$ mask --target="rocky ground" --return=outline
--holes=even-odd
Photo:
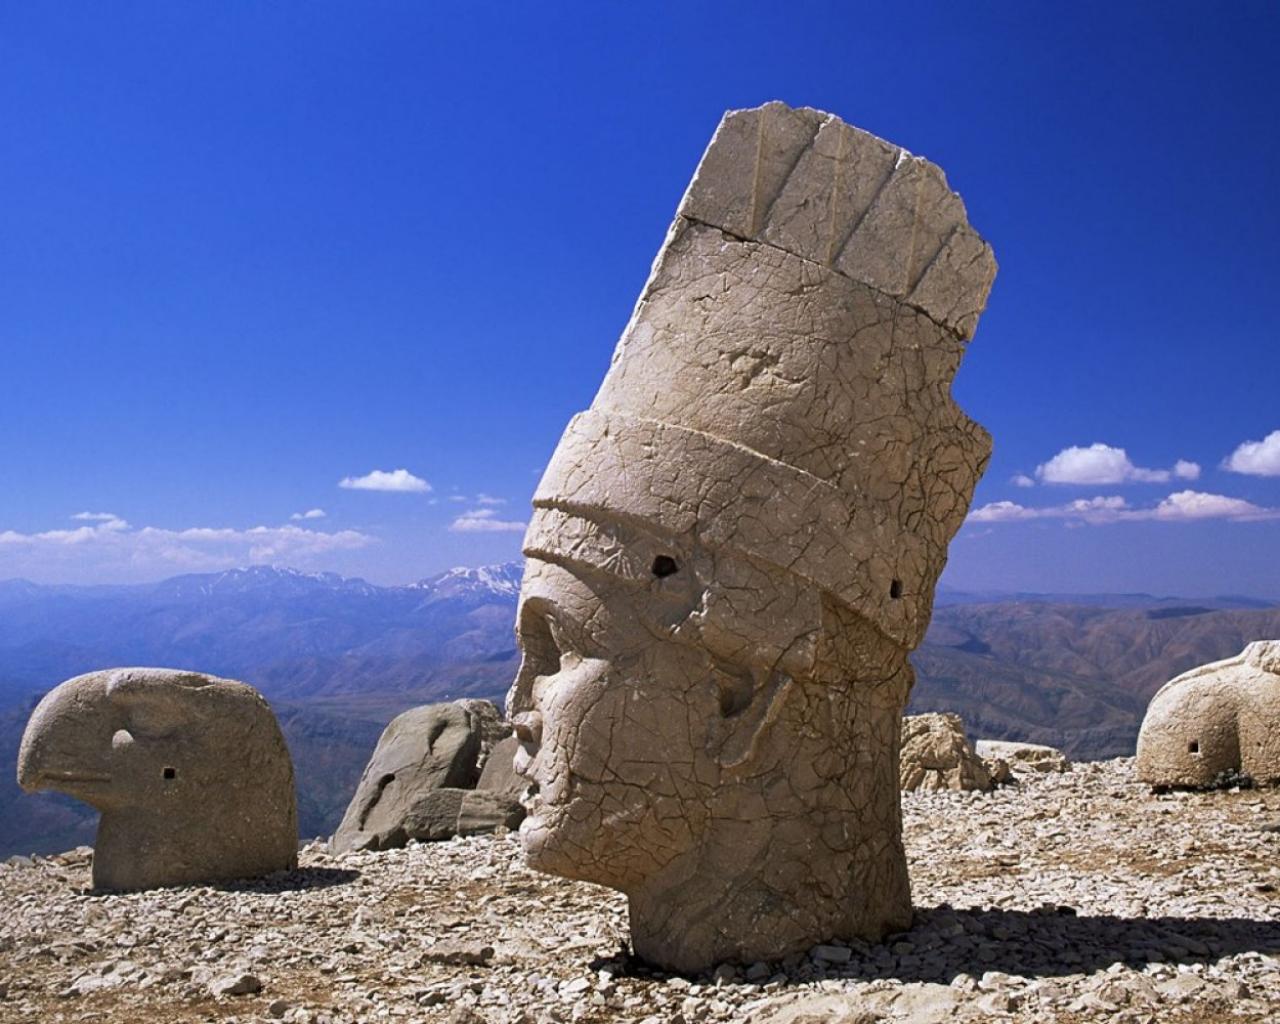
[[[745,1021],[782,1022],[963,1021],[1263,1022],[1280,1019],[1280,835],[1264,827],[1280,818],[1280,791],[1154,795],[1131,779],[1131,760],[1078,765],[1066,775],[1035,775],[990,795],[921,793],[903,795],[917,916],[915,928],[881,946],[823,946],[783,964],[722,965],[711,976],[684,978],[649,972],[625,958],[626,903],[614,893],[535,874],[521,867],[514,836],[476,838],[333,858],[318,843],[305,848],[298,872],[242,886],[98,896],[88,893],[88,851],[0,867],[0,1021],[297,1022],[453,1021],[457,1024],[626,1021],[650,1024]]]

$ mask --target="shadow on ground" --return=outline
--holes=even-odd
[[[280,872],[260,878],[234,881],[223,883],[215,883],[211,887],[221,891],[270,894],[323,889],[351,883],[361,876],[359,871],[351,869],[316,867],[304,867],[286,872]]]
[[[1137,968],[1156,962],[1209,962],[1245,952],[1280,954],[1280,919],[1210,918],[1082,916],[1067,907],[1036,911],[1000,910],[958,910],[943,906],[917,909],[913,928],[878,945],[851,943],[851,958],[845,963],[824,961],[820,965],[799,956],[770,966],[755,983],[762,984],[783,973],[796,980],[819,966],[826,976],[865,980],[948,983],[961,974],[979,977],[989,970],[1032,978],[1094,973],[1119,962]],[[615,959],[598,961],[593,967],[611,966],[617,973],[638,977],[672,977],[623,952]]]

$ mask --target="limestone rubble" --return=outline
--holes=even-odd
[[[1274,1022],[1280,989],[1280,832],[1265,830],[1280,818],[1280,790],[1156,794],[1135,779],[1131,760],[1079,764],[1069,773],[1027,773],[1019,785],[984,794],[921,792],[904,794],[905,837],[918,910],[915,927],[881,945],[836,942],[780,963],[730,964],[687,978],[645,969],[618,954],[627,937],[625,899],[609,890],[528,870],[512,835],[412,845],[400,850],[332,855],[314,844],[302,851],[300,870],[247,884],[106,895],[88,894],[87,851],[0,867],[0,1020],[48,1024],[131,1021],[165,1024],[288,1022],[362,1024],[389,1021],[489,1024],[715,1024],[796,1021],[972,1022],[1154,1024]]]
[[[1071,763],[1062,751],[1050,746],[1019,741],[979,740],[974,745],[975,753],[985,760],[999,760],[1005,762],[1016,775],[1027,771],[1038,772],[1062,772],[1070,770]]]
[[[960,716],[949,713],[926,713],[904,717],[902,727],[902,743],[899,761],[900,786],[905,791],[922,790],[987,791],[1010,777],[1006,762],[997,758],[985,759],[977,754],[968,740]]]

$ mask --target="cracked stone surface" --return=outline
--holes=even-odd
[[[990,287],[996,264],[937,167],[826,113],[774,104],[727,113],[700,163],[592,406],[570,422],[535,494],[517,629],[524,660],[507,702],[522,748],[514,763],[534,791],[521,837],[531,866],[618,889],[628,895],[632,941],[639,956],[669,969],[696,970],[726,959],[764,961],[831,939],[873,940],[906,926],[912,912],[901,838],[897,759],[901,713],[914,678],[906,657],[927,628],[936,582],[990,452],[990,438],[951,400],[950,385]]]
[[[1154,793],[1134,777],[1132,759],[1075,765],[1070,773],[1032,773],[990,794],[917,791],[903,796],[905,840],[917,905],[913,927],[881,944],[850,942],[818,945],[779,962],[725,963],[687,978],[650,968],[619,952],[628,934],[625,896],[528,869],[515,835],[416,844],[395,851],[334,854],[319,844],[302,850],[299,869],[249,883],[113,894],[89,893],[89,849],[0,866],[0,1021],[53,1023],[143,1021],[153,1024],[245,1024],[281,1019],[292,1024],[373,1024],[390,1020],[484,1024],[729,1024],[785,1021],[1022,1024],[1184,1024],[1273,1022],[1280,991],[1280,834],[1260,829],[1280,817],[1280,791]]]
[[[1280,781],[1280,640],[1250,642],[1238,656],[1195,668],[1166,683],[1151,700],[1140,731],[1137,750],[1138,773],[1143,780],[1155,786],[1204,787],[1238,774],[1260,782]]]
[[[71,795],[101,811],[93,863],[93,885],[106,889],[135,889],[262,875],[294,866],[297,859],[297,821],[293,767],[283,736],[268,704],[256,690],[242,683],[191,672],[149,668],[126,668],[90,673],[64,682],[47,694],[33,712],[19,746],[18,783],[27,791],[51,789]]]

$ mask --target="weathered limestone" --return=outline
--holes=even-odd
[[[1280,781],[1280,640],[1250,642],[1238,656],[1198,667],[1167,682],[1151,700],[1139,734],[1136,769],[1139,779],[1156,787],[1206,787],[1242,774],[1258,782]]]
[[[293,767],[275,717],[261,695],[245,684],[190,672],[147,667],[95,672],[68,680],[47,694],[33,712],[21,742],[17,779],[24,790],[57,789],[102,811],[94,847],[93,882],[98,889],[136,889],[250,877],[295,867],[298,836]]]
[[[504,793],[464,798],[476,785],[482,765],[510,727],[502,722],[497,708],[489,702],[475,699],[417,707],[396,717],[384,730],[331,844],[337,852],[402,847],[409,839],[432,840],[516,826],[524,815],[516,796]]]
[[[514,736],[508,736],[495,744],[481,771],[476,787],[477,791],[487,791],[514,801],[519,801],[527,785],[526,781],[514,771],[514,760],[520,746],[518,738]]]
[[[980,740],[973,745],[977,755],[987,761],[998,760],[1005,762],[1015,772],[1065,772],[1070,770],[1072,764],[1063,752],[1051,746],[1014,741]]]
[[[455,788],[442,788],[426,793],[405,810],[400,826],[405,840],[436,841],[462,836],[489,834],[500,828],[512,829],[519,826],[526,814],[518,801],[493,792]]]
[[[927,713],[905,717],[903,721],[900,760],[900,785],[903,790],[991,791],[997,783],[1008,779],[1008,766],[1002,761],[984,761],[968,742],[962,721],[957,715],[949,713]]]
[[[877,938],[908,925],[911,911],[901,834],[897,768],[900,717],[913,677],[906,657],[928,625],[935,583],[990,452],[990,438],[951,401],[950,385],[996,269],[938,168],[827,114],[773,104],[727,114],[699,166],[591,409],[572,419],[535,494],[517,628],[524,661],[507,703],[523,746],[515,765],[536,791],[521,835],[529,863],[543,870],[616,888],[628,894],[633,944],[639,956],[674,970],[698,970],[722,961],[773,960],[830,938]]]

